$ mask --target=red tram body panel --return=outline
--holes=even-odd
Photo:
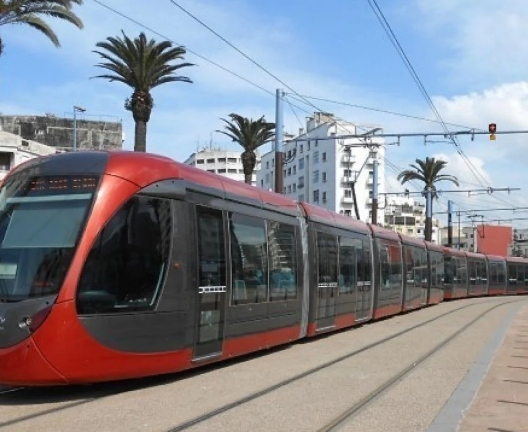
[[[528,260],[466,253],[408,237],[301,202],[191,167],[161,156],[130,152],[75,152],[31,159],[12,170],[0,185],[0,384],[29,386],[100,382],[172,373],[386,317],[450,299],[472,296],[527,293]]]

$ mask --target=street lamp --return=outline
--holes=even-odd
[[[77,130],[76,113],[79,112],[85,112],[86,110],[85,108],[78,106],[73,106],[74,127],[73,138],[73,152],[77,151]]]

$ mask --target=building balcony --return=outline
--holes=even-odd
[[[353,198],[351,197],[346,197],[346,196],[342,198],[342,202],[346,204],[353,204]]]
[[[350,176],[345,176],[341,177],[341,183],[344,184],[348,184],[352,181],[352,177]]]
[[[356,157],[355,155],[343,154],[341,158],[341,163],[346,164],[353,163],[356,161]]]

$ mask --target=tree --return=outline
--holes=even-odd
[[[256,155],[255,150],[267,142],[273,139],[275,135],[275,124],[266,121],[263,116],[257,120],[249,119],[238,114],[233,113],[229,115],[230,120],[220,119],[226,123],[225,127],[226,131],[217,130],[216,132],[222,133],[232,139],[232,141],[237,142],[244,150],[241,156],[245,178],[245,183],[252,184],[252,176],[256,163]],[[281,169],[279,166],[275,169]]]
[[[49,17],[58,18],[71,23],[80,29],[83,29],[83,24],[79,17],[72,11],[73,4],[82,5],[84,0],[0,0],[0,26],[11,24],[24,24],[33,28],[44,34],[56,47],[60,47],[60,43],[58,37],[52,29],[41,17]],[[0,56],[3,51],[3,42],[0,37]]]
[[[95,65],[113,73],[96,76],[95,78],[101,78],[120,82],[132,88],[133,92],[132,96],[125,101],[125,109],[132,112],[135,123],[135,136],[134,151],[146,152],[146,138],[147,126],[154,104],[150,91],[154,88],[165,83],[179,81],[193,83],[188,77],[175,75],[176,70],[194,65],[190,63],[171,64],[175,61],[182,59],[187,50],[181,46],[174,47],[170,41],[164,41],[159,43],[152,39],[148,40],[143,32],[136,38],[132,40],[122,32],[123,38],[108,37],[106,41],[99,42],[95,45],[105,51],[95,51],[105,62]]]
[[[457,187],[459,184],[457,179],[455,176],[444,174],[440,174],[440,171],[444,169],[448,162],[427,157],[425,161],[416,158],[416,165],[412,164],[410,166],[413,170],[405,170],[400,173],[397,178],[403,184],[408,181],[417,180],[424,183],[424,195],[427,195],[428,191],[431,191],[431,211],[432,209],[432,199],[437,198],[436,187],[436,183],[443,181],[452,181]],[[425,238],[426,241],[431,241],[432,237],[432,215],[426,215]]]

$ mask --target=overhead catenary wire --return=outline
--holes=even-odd
[[[449,130],[433,102],[400,43],[393,31],[385,16],[379,6],[376,0],[367,0],[370,6],[395,49],[405,65],[419,89],[431,109],[442,125],[444,130],[456,147],[456,151],[464,161],[481,186],[490,186],[482,174],[478,170],[464,152],[456,137],[449,134]],[[508,203],[508,201],[496,196],[492,197],[504,203]]]

